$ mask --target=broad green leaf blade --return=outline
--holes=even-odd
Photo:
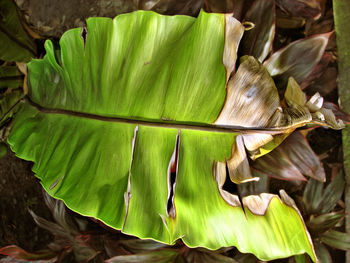
[[[62,65],[58,65],[54,58],[54,48],[50,41],[46,42],[46,48],[49,55],[46,60],[37,60],[30,64],[30,81],[32,87],[29,94],[32,100],[44,107],[70,110],[107,116],[121,116],[160,120],[178,120],[211,123],[215,120],[225,97],[225,68],[217,65],[222,65],[222,54],[224,50],[224,16],[216,14],[210,15],[202,12],[198,19],[185,16],[161,16],[152,12],[139,11],[125,15],[118,16],[115,20],[104,18],[91,18],[87,20],[87,42],[84,52],[84,42],[80,34],[80,29],[74,29],[66,32],[60,40]],[[50,92],[55,96],[47,96],[47,90],[41,89],[49,82],[53,82]],[[188,67],[193,70],[187,72]],[[49,74],[42,74],[47,70]],[[136,35],[135,32],[144,32]],[[104,87],[99,90],[95,87]]]
[[[242,39],[240,49],[240,53],[243,55],[251,55],[257,58],[262,63],[268,55],[271,50],[275,31],[275,5],[273,0],[256,0],[251,8],[247,13],[244,20],[254,23],[254,28],[246,32],[245,33]]]
[[[54,114],[45,114],[40,112],[32,106],[24,105],[23,109],[16,119],[13,129],[19,131],[10,135],[9,141],[16,140],[16,146],[12,149],[16,152],[21,154],[21,158],[35,162],[32,169],[37,175],[46,191],[53,196],[64,200],[68,207],[74,210],[79,209],[79,213],[93,216],[104,221],[108,225],[118,228],[122,228],[126,211],[126,206],[124,200],[124,193],[127,192],[129,170],[131,161],[133,131],[136,126],[99,121],[83,118]],[[112,171],[118,171],[118,177],[114,176]],[[77,192],[76,187],[85,190]],[[84,170],[84,177],[79,176]],[[46,155],[42,150],[47,151]],[[28,136],[25,134],[33,134]],[[107,193],[111,195],[112,199]]]
[[[244,211],[237,196],[231,194],[222,189],[222,179],[226,178],[226,170],[222,173],[222,165],[231,158],[239,137],[239,153],[244,152],[242,135],[227,129],[219,130],[213,125],[224,105],[228,78],[231,74],[236,56],[236,48],[241,37],[242,27],[237,20],[227,15],[201,13],[197,19],[183,16],[162,16],[152,12],[141,11],[119,16],[113,20],[105,18],[90,18],[87,22],[86,42],[81,36],[81,29],[74,29],[65,33],[60,41],[61,51],[55,52],[52,42],[46,42],[47,55],[41,60],[35,60],[28,64],[29,76],[29,97],[13,124],[8,141],[13,151],[22,158],[34,162],[33,170],[48,193],[54,197],[63,200],[69,208],[84,215],[95,217],[110,226],[128,234],[172,244],[180,237],[190,248],[199,246],[215,249],[224,246],[236,246],[242,251],[256,254],[260,258],[266,260],[306,253],[314,258],[313,247],[298,209],[287,199],[268,194],[245,197],[243,201]],[[250,58],[246,61],[254,65],[257,79],[261,79],[260,72],[273,84],[271,77],[256,60]],[[205,131],[192,123],[208,125]],[[247,64],[244,73],[249,74]],[[235,204],[226,201],[238,200]],[[220,173],[214,174],[215,168]]]
[[[36,46],[33,40],[25,30],[22,25],[20,20],[18,11],[14,1],[10,0],[1,0],[0,7],[0,15],[1,19],[0,28],[0,59],[7,61],[27,62],[31,60],[36,54]]]
[[[309,38],[295,41],[291,43],[284,48],[279,50],[272,55],[269,59],[265,61],[264,65],[272,76],[278,81],[281,87],[284,87],[287,83],[289,77],[293,77],[296,81],[296,82],[300,83],[308,77],[311,73],[321,58],[323,54],[329,39],[331,33],[326,33],[313,36]]]

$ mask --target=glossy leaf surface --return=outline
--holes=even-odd
[[[63,35],[60,42],[61,50],[56,54],[51,41],[46,42],[47,55],[41,60],[35,60],[29,63],[29,98],[14,122],[8,141],[13,151],[22,158],[34,162],[33,170],[47,192],[56,198],[64,200],[68,207],[84,215],[92,216],[128,234],[172,244],[180,238],[190,247],[200,246],[215,249],[225,246],[236,246],[240,251],[253,253],[262,260],[266,260],[304,253],[314,256],[312,245],[299,212],[285,195],[281,198],[268,194],[245,197],[243,201],[244,211],[236,196],[222,190],[222,180],[226,178],[225,162],[233,155],[245,152],[236,142],[240,135],[232,130],[233,120],[224,121],[225,117],[238,109],[226,98],[226,88],[234,92],[233,82],[250,74],[255,77],[247,83],[255,89],[259,79],[268,84],[264,89],[265,94],[277,94],[277,90],[266,70],[254,58],[248,58],[241,66],[240,74],[231,83],[229,79],[235,63],[237,47],[244,29],[238,21],[228,15],[201,13],[197,19],[184,16],[162,16],[152,12],[141,11],[119,16],[115,19],[99,18],[88,18],[86,41],[81,35],[81,29],[73,29]],[[275,109],[281,118],[269,120],[275,111],[267,106],[270,99],[253,94],[258,101],[254,105],[266,106],[268,117],[264,116],[265,126],[281,123],[290,128],[288,111],[280,113],[278,96],[273,97]],[[306,105],[298,105],[303,109],[297,126],[312,120]],[[236,87],[241,90],[240,96],[247,94],[246,86],[242,83]],[[215,122],[220,114],[222,123],[226,129]],[[249,73],[249,64],[253,66],[253,73]],[[230,172],[239,170],[239,165]]]

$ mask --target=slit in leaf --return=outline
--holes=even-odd
[[[81,36],[84,42],[84,51],[86,47],[87,33],[88,33],[87,28],[85,25],[83,28],[82,26],[81,35]]]
[[[175,147],[169,163],[167,174],[168,189],[167,206],[166,213],[167,211],[167,216],[174,218],[175,218],[176,214],[175,206],[174,203],[175,189],[177,176],[178,168],[179,149],[180,141],[180,129],[176,137]]]
[[[223,187],[227,179],[227,166],[226,162],[214,162],[213,169],[213,173],[214,177],[217,182],[219,192],[221,196],[228,205],[235,207],[241,207],[241,202],[239,199],[238,195],[234,194],[232,194],[226,190],[223,189]],[[231,187],[225,186],[227,190],[229,188]],[[233,190],[235,189],[232,189],[233,193],[234,192]]]
[[[238,196],[238,199],[240,203],[242,209],[245,215],[245,210],[243,204],[242,198],[240,195],[239,191],[238,186],[236,183],[232,182],[229,176],[229,169],[227,163],[228,162],[225,162],[226,174],[226,178],[224,183],[222,187],[222,189],[231,194],[234,195]]]
[[[127,192],[124,192],[124,199],[126,207],[126,212],[124,221],[122,229],[124,229],[124,228],[128,213],[130,198],[131,200],[131,171],[133,163],[134,157],[134,152],[136,141],[138,130],[138,126],[136,126],[134,130],[134,135],[132,141],[132,149],[130,165],[129,171],[128,178]]]

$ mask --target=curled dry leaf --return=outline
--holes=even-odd
[[[236,144],[232,149],[231,157],[227,161],[231,180],[236,183],[240,183],[249,181],[256,180],[251,174],[245,150],[241,141],[242,136],[245,147],[249,152],[251,158],[255,159],[269,152],[277,146],[295,129],[309,123],[327,126],[337,129],[343,128],[344,124],[342,120],[337,120],[332,111],[323,107],[323,98],[317,93],[307,101],[306,96],[293,78],[289,78],[288,84],[284,96],[284,101],[280,102],[276,86],[266,70],[257,60],[251,57],[245,57],[236,73],[228,82],[226,101],[217,120],[215,122],[216,125],[239,125],[247,127],[272,127],[283,130],[285,134],[273,135],[268,133],[253,133],[237,136],[236,140]],[[302,180],[306,180],[295,166],[287,159],[283,159],[283,165],[277,165],[279,172],[274,172],[275,176],[278,177]],[[309,176],[313,176],[311,172],[304,167],[301,171]],[[275,163],[271,155],[265,159],[270,159],[266,164],[271,161]],[[324,177],[324,175],[317,173],[316,178]],[[292,169],[283,171],[283,166]],[[259,163],[263,164],[264,160]]]

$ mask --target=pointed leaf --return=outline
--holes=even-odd
[[[345,215],[343,212],[333,212],[331,213],[323,214],[317,217],[313,218],[310,219],[307,223],[308,228],[310,232],[315,234],[319,234],[328,230],[335,226],[340,220],[344,219]]]
[[[345,251],[350,249],[350,237],[348,233],[345,233],[333,230],[329,230],[328,232],[324,233],[321,237],[321,241],[330,246],[337,249],[344,250],[346,250]]]
[[[325,189],[323,189],[324,185],[323,183],[313,180],[313,179],[309,180],[305,188],[303,198],[303,202],[305,206],[307,211],[310,213],[322,214],[327,213],[332,211],[343,194],[344,188],[344,177],[341,171],[327,186]]]
[[[73,249],[74,254],[75,258],[78,262],[84,261],[88,261],[96,256],[98,252],[89,246],[78,232],[75,231],[70,228],[67,228],[67,225],[63,224],[63,225],[56,224],[36,215],[33,211],[29,210],[29,211],[37,225],[51,232],[55,237],[55,241],[48,246],[51,247],[53,245],[57,247],[55,251],[58,250],[69,250]],[[61,204],[63,202],[58,202]]]
[[[284,48],[279,50],[272,55],[269,59],[265,61],[264,65],[272,76],[279,81],[280,85],[283,87],[286,85],[289,77],[293,77],[296,81],[296,82],[300,83],[308,77],[314,69],[318,62],[321,58],[323,54],[329,39],[331,33],[322,34],[313,36],[309,38],[305,39],[298,40],[291,43]]]
[[[273,177],[288,180],[305,180],[304,175],[314,178],[321,181],[325,181],[325,173],[322,165],[316,154],[314,153],[304,137],[300,132],[294,132],[278,147],[268,154],[258,159],[254,162],[253,167]]]
[[[322,203],[323,187],[323,183],[319,181],[313,179],[309,179],[304,190],[303,197],[303,203],[305,207],[306,212],[310,214],[319,212],[319,208],[321,201]]]
[[[275,6],[273,0],[256,0],[253,5],[247,13],[244,20],[254,23],[254,28],[246,32],[245,33],[242,39],[242,43],[240,47],[240,53],[243,55],[251,55],[257,58],[262,63],[271,50],[275,31]]]
[[[311,120],[308,114],[295,115],[293,110],[309,113],[306,105],[281,108],[276,88],[269,74],[258,61],[250,57],[240,65],[240,76],[231,78],[232,64],[226,62],[236,57],[235,52],[224,52],[228,48],[237,46],[241,35],[242,27],[237,20],[227,15],[201,12],[198,18],[182,16],[162,16],[152,12],[139,11],[129,14],[121,15],[114,19],[100,18],[87,19],[87,35],[83,39],[80,28],[67,31],[60,40],[61,51],[55,53],[52,42],[47,41],[45,45],[47,53],[43,59],[35,60],[28,64],[29,89],[28,99],[15,120],[8,139],[9,143],[18,156],[34,162],[33,170],[47,192],[56,198],[64,200],[68,207],[81,214],[94,217],[112,227],[144,239],[152,239],[170,244],[181,238],[190,248],[199,246],[214,249],[235,245],[240,251],[253,253],[263,261],[307,252],[314,259],[314,252],[310,238],[298,209],[284,194],[281,198],[276,195],[263,194],[244,198],[242,204],[238,197],[222,189],[222,179],[228,176],[221,164],[229,163],[236,140],[242,140],[240,132],[264,132],[264,127],[275,127],[272,132],[282,133],[285,129],[294,129],[293,124],[302,125]],[[238,127],[232,126],[235,120],[230,118],[220,124],[215,123],[226,102],[228,113],[232,108],[232,102],[225,93],[235,91],[229,83],[234,78],[242,95],[248,95],[244,83],[248,83],[255,98],[259,90],[252,86],[257,85],[263,89],[263,94],[273,97],[273,110],[269,104],[270,98],[261,98],[258,103],[250,105],[249,111],[254,115],[262,104],[268,117],[259,112],[261,118],[247,124],[247,119],[242,119]],[[256,78],[239,84],[245,76]],[[225,31],[229,28],[237,28],[237,31]],[[235,204],[226,201],[238,199]],[[285,125],[281,129],[276,123]],[[252,127],[257,129],[252,131],[246,127]]]
[[[320,207],[320,213],[327,213],[333,210],[339,200],[342,196],[344,191],[345,183],[343,172],[341,171],[335,178],[325,189],[323,195],[322,203]]]
[[[314,243],[315,245],[315,249],[317,257],[318,258],[320,262],[325,263],[331,263],[333,262],[329,251],[328,251],[327,247],[320,242],[319,241],[315,241]]]

